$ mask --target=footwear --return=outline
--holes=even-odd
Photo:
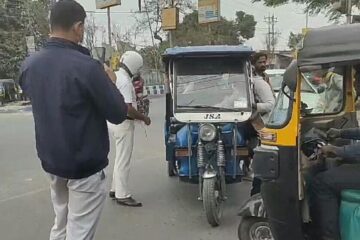
[[[113,199],[115,199],[116,198],[115,193],[114,191],[110,191],[109,193],[109,197]]]
[[[117,203],[121,205],[132,207],[142,207],[142,203],[141,202],[137,202],[136,200],[131,197],[127,197],[129,198],[116,198]]]

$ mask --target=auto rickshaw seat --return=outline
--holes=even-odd
[[[341,194],[340,217],[339,216],[340,221],[341,237],[342,240],[355,240],[359,239],[360,233],[360,190],[342,190]]]

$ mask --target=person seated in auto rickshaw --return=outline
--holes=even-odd
[[[322,172],[315,176],[310,185],[310,194],[312,199],[311,206],[311,211],[313,220],[315,227],[318,231],[318,235],[316,239],[323,240],[340,240],[339,219],[339,203],[341,191],[348,189],[360,189],[360,144],[353,144],[340,147],[329,145],[324,146],[321,148],[321,152],[324,157],[338,157],[342,159],[342,165],[330,169],[326,171]],[[355,128],[353,129],[345,129],[341,130],[337,129],[330,129],[327,133],[329,139],[341,138],[346,139],[360,140],[360,128]]]
[[[313,111],[313,113],[332,113],[337,112],[341,109],[343,102],[342,103],[343,97],[343,76],[340,75],[334,72],[334,69],[322,69],[314,72],[313,78],[317,79],[321,79],[321,82],[318,87],[318,90],[321,95],[321,97],[316,107]]]

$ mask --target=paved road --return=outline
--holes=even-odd
[[[236,232],[239,219],[236,215],[238,208],[248,195],[249,187],[248,183],[235,184],[228,187],[229,199],[226,203],[222,225],[216,228],[210,227],[206,221],[201,202],[197,202],[197,186],[179,182],[177,178],[168,178],[166,174],[166,163],[164,157],[164,147],[162,130],[164,115],[164,98],[153,98],[151,104],[151,116],[153,120],[153,125],[147,129],[147,138],[143,128],[138,125],[136,135],[136,143],[131,180],[131,186],[135,197],[143,202],[144,207],[135,209],[119,206],[108,198],[96,236],[98,240],[139,240],[143,239],[170,240],[184,239],[193,240],[237,240]],[[0,131],[1,135],[0,148],[0,240],[37,240],[48,239],[49,230],[52,225],[54,215],[49,197],[49,190],[46,177],[41,168],[36,155],[34,139],[34,127],[31,113],[26,111],[18,113],[0,113]],[[110,159],[114,158],[114,152],[110,151]]]

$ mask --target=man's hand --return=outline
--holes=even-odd
[[[151,119],[149,117],[145,117],[143,121],[144,121],[144,122],[148,127],[151,123]]]
[[[104,63],[104,69],[108,76],[112,81],[115,85],[117,78],[113,70],[108,66]]]
[[[333,128],[332,128],[328,130],[327,133],[327,138],[332,139],[340,138],[341,136],[341,130]]]
[[[337,153],[338,147],[337,147],[330,145],[325,145],[327,146],[323,146],[320,150],[321,154],[325,157],[331,157],[329,158],[337,157]]]
[[[253,103],[255,104],[252,104],[252,109],[255,113],[257,110],[257,103]]]

